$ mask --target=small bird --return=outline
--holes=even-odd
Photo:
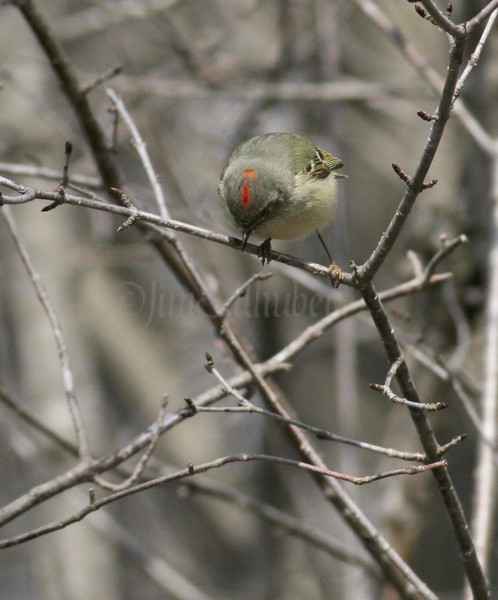
[[[271,239],[296,240],[316,231],[322,243],[324,243],[318,231],[332,220],[336,201],[336,178],[348,176],[334,173],[344,165],[340,160],[299,135],[287,133],[269,133],[245,141],[232,152],[221,174],[218,191],[228,217],[242,235],[242,251],[251,235],[265,240],[261,246],[264,260],[269,258]]]

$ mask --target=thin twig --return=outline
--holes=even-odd
[[[442,402],[430,403],[414,402],[401,397],[397,395],[387,386],[374,383],[369,384],[369,386],[372,390],[380,392],[393,402],[399,404],[418,410],[424,410],[428,412],[432,412],[439,411],[447,407],[447,403]]]
[[[394,216],[371,255],[364,264],[356,268],[356,277],[362,281],[370,281],[374,275],[380,268],[399,236],[402,229],[419,194],[424,188],[424,180],[433,161],[442,138],[445,127],[450,115],[453,95],[458,79],[459,70],[465,45],[465,38],[456,40],[451,50],[447,76],[436,113],[437,119],[432,124],[428,140],[415,173],[407,185],[405,193]]]
[[[378,572],[372,562],[362,557],[357,553],[347,549],[322,532],[306,524],[302,520],[291,516],[271,506],[223,485],[200,477],[183,482],[193,491],[209,495],[253,512],[266,521],[278,526],[288,533],[297,537],[341,560],[365,568],[373,577],[378,577]],[[46,426],[28,409],[24,407],[0,386],[0,400],[17,414],[22,420],[63,449],[73,455],[77,457],[78,451],[76,446],[56,433],[50,428]],[[151,456],[147,466],[148,471],[165,471],[165,467]],[[119,466],[116,471],[125,476],[131,472],[124,466]],[[417,461],[416,457],[412,460]]]
[[[160,437],[161,431],[160,427],[165,415],[165,411],[167,404],[167,396],[165,396],[162,401],[151,439],[149,444],[129,477],[119,484],[113,484],[97,474],[94,479],[94,480],[101,488],[116,492],[127,489],[140,479],[157,445]]]
[[[186,486],[191,493],[207,495],[213,498],[227,502],[232,506],[240,507],[244,511],[248,510],[267,522],[276,526],[284,532],[308,542],[311,546],[319,548],[330,555],[348,564],[361,567],[376,579],[380,576],[375,564],[368,559],[339,543],[337,539],[328,535],[323,530],[308,524],[301,518],[297,518],[270,505],[219,483],[211,479],[197,477],[183,480],[182,485]]]
[[[401,359],[398,359],[391,367],[388,372],[384,383],[384,387],[390,388],[393,377],[396,375],[398,369],[401,365],[402,361]]]
[[[477,598],[487,598],[488,594],[486,581],[481,567],[461,504],[447,469],[443,468],[432,471],[436,480],[455,534],[470,584]],[[362,283],[361,291],[383,343],[389,361],[393,364],[400,361],[396,376],[397,381],[404,396],[412,402],[420,403],[420,398],[408,368],[393,328],[372,283]],[[411,416],[428,459],[432,461],[438,457],[440,448],[425,412],[414,408],[409,408]]]
[[[11,547],[64,528],[69,525],[80,521],[93,512],[113,502],[173,481],[176,481],[215,469],[220,468],[232,463],[257,461],[273,463],[290,466],[308,471],[317,472],[327,477],[336,478],[358,485],[363,485],[394,476],[405,475],[415,475],[430,470],[439,469],[447,463],[443,460],[432,463],[434,464],[423,465],[390,471],[375,475],[363,477],[354,477],[291,459],[260,454],[248,454],[242,453],[223,457],[195,466],[191,464],[186,468],[169,475],[159,477],[114,493],[100,500],[95,500],[75,514],[68,518],[44,526],[24,534],[17,535],[0,541],[0,549]],[[426,595],[427,598],[434,597]]]
[[[128,229],[137,221],[138,215],[138,211],[133,203],[126,193],[116,188],[111,188],[112,193],[119,197],[121,204],[132,210],[132,214],[115,230],[119,233]]]
[[[417,594],[425,598],[435,597],[398,556],[363,515],[359,512],[340,486],[321,477],[319,481],[327,498],[332,501],[352,528],[364,541],[369,540],[366,546],[375,557],[396,587],[405,594]],[[260,376],[251,357],[251,352],[241,344],[230,328],[221,326],[222,321],[218,308],[211,295],[204,296],[206,288],[201,286],[201,282],[197,281],[194,295],[204,310],[212,310],[210,318],[217,327],[217,331],[232,351],[240,364],[247,368],[268,403],[272,406],[285,413],[286,408],[274,386],[269,386]],[[72,87],[73,81],[66,77],[67,71],[60,69],[56,62],[60,54],[52,37],[47,35],[48,28],[37,12],[33,10],[33,3],[28,0],[18,0],[17,4],[38,36],[58,74],[64,86]],[[298,430],[291,429],[291,434],[302,455],[315,465],[321,465],[323,461]],[[188,286],[185,275],[185,264],[178,265],[178,254],[167,256],[167,249],[164,244],[159,247],[155,239],[155,245],[169,263],[177,276]],[[106,172],[105,164],[99,164],[104,180],[109,183],[109,187],[122,187],[111,171]],[[87,138],[97,159],[101,150],[107,152],[107,148],[92,144],[90,129],[85,128]],[[74,95],[74,86],[66,91],[75,109],[79,111],[78,102],[82,99]],[[78,113],[83,126],[85,127],[86,106],[84,111]],[[418,184],[422,190],[424,182],[422,178]],[[43,495],[44,489],[37,490],[38,494]],[[195,470],[188,469],[189,475]],[[68,477],[76,474],[69,472]]]
[[[138,129],[120,97],[110,88],[105,88],[106,93],[112,101],[115,108],[131,133],[134,147],[140,157],[141,161],[144,166],[146,173],[153,190],[155,199],[159,209],[160,214],[164,219],[169,219],[169,212],[167,208],[162,188],[160,184],[147,151],[145,143]]]
[[[31,165],[27,165],[5,162],[0,162],[0,172],[21,176],[30,177],[34,177],[38,179],[55,180],[60,179],[60,172],[59,170],[42,167],[36,167]],[[71,187],[72,183],[92,189],[98,189],[102,187],[101,181],[98,178],[79,174],[74,174],[69,177],[68,187]]]
[[[372,0],[354,0],[364,13],[385,33],[389,40],[393,43],[429,84],[436,94],[441,94],[444,84],[444,80],[438,73],[406,38],[404,34],[380,9]],[[463,126],[482,149],[488,154],[493,154],[494,143],[492,138],[460,99],[453,107],[454,113],[458,118]],[[469,31],[472,20],[467,23],[467,30]]]
[[[438,456],[442,456],[448,452],[449,450],[462,442],[466,439],[466,435],[465,434],[461,434],[457,436],[456,436],[448,442],[445,444],[440,446],[438,450]]]
[[[465,24],[468,32],[470,32],[477,26],[489,17],[498,7],[498,0],[491,0],[485,7]]]
[[[407,347],[409,351],[417,361],[428,369],[441,380],[449,383],[463,407],[479,436],[483,437],[482,423],[474,407],[473,399],[467,392],[457,374],[452,371],[440,358],[436,359],[428,355],[427,351],[423,351],[410,343]],[[484,439],[485,443],[491,444],[491,441]],[[474,390],[474,394],[478,395],[478,390]]]
[[[94,78],[94,80],[90,82],[81,88],[81,92],[86,95],[90,93],[98,87],[104,83],[117,76],[122,72],[123,66],[118,64],[117,66],[109,68],[108,70]]]
[[[444,31],[456,40],[463,39],[466,34],[466,29],[464,26],[455,24],[440,10],[432,0],[418,0],[429,14],[433,22]]]
[[[434,403],[425,403],[409,401],[405,398],[401,398],[392,391],[391,386],[392,379],[394,378],[399,368],[402,366],[403,362],[401,356],[392,366],[389,370],[385,380],[384,385],[373,383],[369,384],[369,387],[373,390],[378,391],[382,393],[395,403],[401,404],[415,409],[430,411],[438,411],[447,407],[447,404],[442,402]]]
[[[455,89],[453,102],[455,102],[459,97],[467,79],[474,67],[478,64],[482,50],[492,29],[497,16],[498,16],[498,8],[490,16],[487,22],[475,49],[471,55],[464,70],[459,79]]]
[[[65,194],[63,203],[128,217],[134,217],[136,221],[178,231],[233,248],[240,248],[240,241],[233,237],[216,233],[210,230],[171,219],[165,219],[155,214],[129,207],[116,205],[93,199],[87,197]],[[26,203],[35,199],[55,201],[62,201],[57,192],[31,189],[26,186],[21,186],[7,179],[0,176],[0,185],[14,189],[23,195],[19,202],[18,197],[3,196],[4,204]],[[300,268],[312,273],[329,279],[330,275],[328,268],[319,264],[305,261],[296,257],[272,250],[271,259],[292,266]],[[248,243],[244,252],[257,256],[260,250],[257,244]]]
[[[498,143],[497,152],[493,166],[493,182],[492,193],[493,203],[491,244],[488,259],[488,284],[485,313],[485,339],[483,347],[483,387],[481,401],[481,417],[483,437],[479,440],[477,466],[475,477],[475,496],[473,504],[473,518],[472,529],[475,537],[477,550],[486,572],[489,572],[493,547],[497,494],[498,472],[495,461],[496,457],[495,450],[498,439]],[[483,443],[483,438],[489,441],[490,445]]]
[[[2,186],[17,192],[18,196],[7,196],[2,193],[0,195],[0,206],[10,204],[21,204],[33,201],[36,197],[36,190],[23,185],[18,184],[11,180],[0,176],[0,186]]]
[[[10,233],[33,286],[39,301],[45,312],[53,334],[61,367],[64,387],[69,410],[77,438],[80,460],[85,461],[89,460],[89,452],[87,439],[74,388],[74,381],[70,359],[65,340],[58,318],[42,280],[35,268],[28,251],[21,239],[13,216],[9,207],[3,206],[2,214],[7,224]]]
[[[223,387],[223,389],[237,399],[239,406],[233,407],[216,407],[198,406],[191,400],[187,402],[187,410],[194,412],[250,413],[262,415],[278,421],[281,423],[298,427],[316,435],[319,439],[338,442],[382,454],[392,458],[396,458],[409,461],[426,462],[425,454],[404,452],[355,440],[334,434],[322,428],[316,427],[299,420],[283,416],[277,413],[258,407],[252,403],[246,398],[223,377],[213,364],[209,367],[209,371],[216,377]]]
[[[223,306],[223,314],[227,314],[232,305],[240,298],[244,296],[251,285],[257,281],[263,281],[268,279],[274,275],[270,272],[258,272],[253,275],[245,282],[235,290],[231,296],[227,299]]]
[[[33,430],[38,432],[44,436],[56,445],[78,457],[78,447],[66,439],[61,436],[48,426],[43,423],[30,409],[23,405],[16,399],[2,386],[0,386],[0,401],[9,408],[21,419],[30,426]]]

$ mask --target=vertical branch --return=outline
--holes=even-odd
[[[51,303],[44,285],[39,274],[36,270],[27,249],[21,239],[9,206],[2,206],[2,214],[6,222],[15,245],[37,294],[39,300],[46,314],[53,333],[57,348],[62,371],[63,382],[69,409],[76,434],[80,459],[85,460],[89,458],[88,444],[74,388],[74,380],[70,360],[62,330],[56,313]]]
[[[485,599],[489,597],[487,584],[475,548],[460,501],[454,487],[447,468],[443,467],[432,471],[438,485],[446,510],[451,522],[467,574],[468,580],[476,599]],[[396,378],[404,397],[413,402],[420,403],[421,401],[405,360],[403,353],[382,303],[371,282],[361,284],[360,288],[362,295],[381,338],[390,364],[400,363],[396,373]],[[439,446],[428,418],[424,411],[411,407],[409,411],[429,461],[439,456]]]
[[[481,404],[482,409],[481,419],[483,436],[479,438],[474,505],[474,516],[472,525],[477,551],[485,571],[489,571],[492,549],[497,493],[497,473],[494,457],[498,432],[498,145],[493,168],[493,201],[494,205],[492,227],[491,247],[489,254],[487,301],[485,315],[485,339],[483,351],[484,381]]]
[[[169,212],[166,205],[163,191],[153,167],[143,139],[134,121],[131,117],[124,104],[116,92],[110,88],[106,88],[106,93],[112,101],[115,106],[117,112],[125,122],[132,136],[133,143],[139,155],[154,192],[154,196],[161,216],[166,219],[170,218]]]
[[[453,41],[447,73],[440,100],[433,121],[426,146],[413,178],[408,178],[406,190],[395,214],[382,236],[377,246],[365,263],[358,268],[358,277],[363,280],[371,280],[380,267],[397,240],[419,194],[425,189],[424,180],[431,166],[438,149],[447,123],[451,113],[455,89],[458,82],[458,78],[465,46],[465,37]]]

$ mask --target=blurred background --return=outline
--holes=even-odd
[[[173,218],[234,236],[220,209],[216,192],[220,171],[232,149],[247,138],[270,131],[298,132],[342,159],[348,180],[340,180],[338,218],[322,233],[336,261],[344,270],[367,259],[396,209],[405,188],[390,166],[394,162],[411,174],[420,160],[430,126],[415,113],[436,110],[438,95],[395,43],[403,37],[439,77],[445,76],[448,56],[447,37],[416,14],[411,3],[333,0],[153,0],[62,2],[47,0],[40,5],[84,85],[117,65],[123,72],[105,83],[120,95],[144,139]],[[391,591],[358,566],[347,564],[266,523],[244,509],[183,484],[172,484],[125,499],[65,530],[0,553],[2,598],[235,599],[239,600],[395,598]],[[59,315],[74,368],[77,395],[94,457],[124,444],[155,420],[163,394],[169,394],[169,411],[217,383],[203,368],[207,351],[226,378],[240,371],[201,311],[134,228],[116,235],[117,217],[69,206],[40,214],[41,202],[14,208],[18,227]],[[482,337],[490,215],[490,160],[466,119],[453,114],[429,177],[439,179],[436,187],[421,194],[402,235],[375,281],[379,291],[410,279],[414,269],[413,251],[424,263],[440,248],[441,236],[468,235],[469,243],[457,249],[441,266],[455,278],[422,293],[392,302],[387,306],[424,402],[446,401],[450,408],[430,418],[442,444],[465,432],[468,438],[449,454],[450,472],[470,518],[476,433],[447,374],[451,373],[474,403],[479,397],[482,368]],[[16,8],[0,7],[0,174],[25,184],[54,190],[63,167],[65,140],[73,142],[70,176],[83,176],[82,184],[99,190],[98,173],[72,111],[42,51]],[[368,389],[368,382],[383,383],[389,368],[381,343],[367,315],[358,315],[332,328],[295,358],[291,372],[274,376],[302,420],[342,435],[407,451],[421,450],[407,411]],[[273,263],[264,267],[254,257],[183,234],[177,234],[214,294],[224,301],[253,274],[264,269],[274,274],[270,280],[256,282],[230,311],[231,322],[254,346],[260,360],[270,358],[310,324],[358,296],[349,289],[335,289],[299,271]],[[0,383],[58,434],[74,439],[52,333],[6,228],[0,220]],[[441,598],[457,598],[462,591],[463,574],[455,543],[430,474],[384,481],[347,491],[408,563]],[[164,435],[153,456],[164,464],[182,467],[239,452],[259,452],[297,458],[281,427],[256,415],[200,414]],[[202,478],[268,503],[305,521],[364,558],[369,557],[305,473],[281,466],[253,463],[227,466]],[[71,467],[75,461],[1,405],[1,505]],[[461,96],[483,130],[496,134],[498,68],[496,35],[492,35]],[[362,476],[402,466],[396,461],[322,440],[318,447],[331,468]],[[4,538],[69,515],[88,502],[88,486],[80,486],[43,505],[4,528]],[[116,157],[140,208],[158,212],[149,183],[124,124],[118,126]],[[297,243],[275,242],[273,247],[311,261],[328,264],[322,248],[315,236]],[[90,91],[91,105],[111,140],[114,120],[103,86]],[[470,0],[454,3],[456,22],[476,13],[483,2]],[[26,168],[55,170],[56,177],[28,177]],[[373,20],[380,13],[390,34]]]

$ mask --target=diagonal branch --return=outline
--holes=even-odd
[[[469,581],[476,598],[488,598],[487,584],[481,567],[461,504],[449,474],[448,469],[444,467],[433,471],[437,484],[451,522],[455,536],[457,540]],[[404,397],[412,402],[420,403],[421,401],[410,373],[402,351],[388,317],[372,283],[368,282],[361,284],[360,290],[383,343],[390,364],[398,364],[396,379]],[[426,413],[418,409],[409,407],[410,414],[428,459],[432,461],[440,454],[440,448],[433,431]]]
[[[357,269],[356,275],[359,280],[370,281],[380,268],[389,252],[393,247],[409,215],[418,196],[424,189],[424,181],[438,149],[447,122],[450,116],[454,93],[457,83],[465,45],[465,38],[455,41],[451,51],[447,77],[425,149],[414,175],[409,181],[404,195],[393,218],[381,238],[377,246],[367,261]]]
[[[102,499],[97,501],[92,497],[87,505],[71,517],[41,527],[27,533],[0,540],[0,549],[11,547],[50,533],[63,529],[69,525],[80,521],[90,514],[103,507],[116,501],[161,485],[186,478],[215,469],[220,468],[232,463],[258,461],[275,463],[295,467],[306,471],[317,472],[326,477],[342,479],[358,485],[367,484],[378,480],[400,475],[415,475],[428,470],[436,470],[442,467],[446,461],[438,461],[432,464],[412,467],[365,477],[354,477],[294,460],[275,456],[259,454],[247,454],[243,453],[223,457],[195,466],[190,464],[184,469],[132,486],[109,495]],[[437,600],[435,595],[428,593],[423,595],[418,595],[413,597]]]
[[[76,435],[79,456],[82,461],[88,461],[90,458],[87,438],[74,388],[74,379],[68,350],[59,320],[45,287],[19,234],[14,218],[11,213],[10,207],[5,206],[0,210],[9,230],[41,305],[45,312],[56,343],[62,374],[67,403]]]

